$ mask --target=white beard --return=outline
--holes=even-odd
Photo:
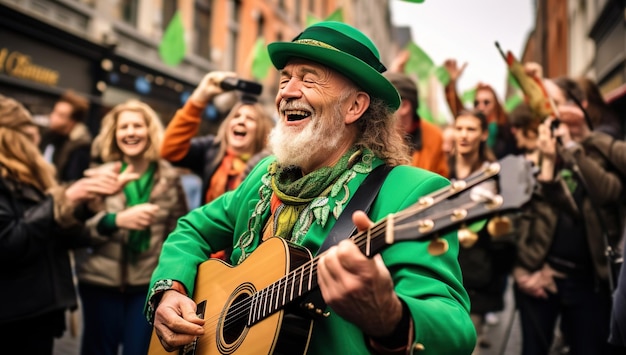
[[[270,133],[269,140],[269,145],[279,164],[286,166],[294,165],[300,167],[308,167],[311,163],[312,158],[323,160],[323,157],[328,156],[337,148],[344,137],[346,128],[339,112],[334,112],[333,118],[323,118],[313,115],[309,119],[308,123],[300,132],[300,127],[287,127],[281,119]]]

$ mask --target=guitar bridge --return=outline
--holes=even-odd
[[[180,355],[196,355],[198,337],[193,342],[186,345],[180,349],[179,354]],[[197,304],[197,308],[196,313],[197,314],[199,318],[204,319],[206,306],[206,300]]]

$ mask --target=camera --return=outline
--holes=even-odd
[[[220,85],[222,89],[227,90],[237,90],[249,94],[257,95],[261,94],[262,90],[262,85],[259,83],[238,78],[232,77],[227,77],[221,81]]]

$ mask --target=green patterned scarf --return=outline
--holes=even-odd
[[[274,234],[283,238],[289,240],[294,226],[303,209],[314,199],[319,197],[328,195],[335,181],[355,163],[361,157],[361,150],[353,148],[343,155],[335,165],[331,167],[323,167],[312,172],[304,176],[299,168],[291,166],[287,167],[280,167],[275,161],[269,168],[272,189],[283,205],[276,210],[274,218],[276,228]]]
[[[152,162],[138,180],[130,181],[124,188],[124,192],[127,202],[128,207],[148,202],[154,183],[154,175],[156,168],[156,163]],[[139,254],[147,250],[150,244],[150,229],[149,227],[143,230],[130,230],[126,249],[129,259],[133,263],[135,263]],[[122,163],[122,172],[126,169],[127,165],[126,163]]]

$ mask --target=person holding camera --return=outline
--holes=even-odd
[[[208,203],[223,193],[236,188],[243,179],[246,165],[250,158],[264,150],[270,130],[273,126],[273,120],[259,103],[243,100],[235,105],[220,126],[216,135],[196,136],[200,127],[202,111],[214,97],[226,91],[221,84],[225,79],[235,77],[235,73],[216,71],[206,74],[185,105],[178,110],[166,129],[160,156],[177,166],[188,168],[202,179],[203,189],[202,204]]]
[[[605,249],[605,238],[614,244],[619,237],[618,220],[614,206],[620,202],[623,187],[619,177],[609,166],[606,156],[594,142],[595,138],[604,133],[592,131],[583,118],[581,110],[572,103],[572,97],[583,103],[584,97],[582,91],[573,80],[565,78],[544,81],[546,89],[556,104],[558,119],[550,117],[538,126],[537,146],[540,152],[538,181],[539,185],[528,205],[523,210],[519,227],[517,263],[513,273],[516,284],[516,299],[522,327],[522,354],[548,354],[552,343],[557,319],[561,319],[561,331],[573,354],[610,354],[612,350],[607,343],[611,305],[610,276]]]
[[[178,110],[166,129],[160,155],[176,166],[189,169],[202,180],[202,205],[237,187],[250,169],[246,169],[249,161],[259,162],[257,154],[265,156],[270,154],[265,149],[268,137],[274,122],[261,104],[252,101],[242,100],[235,105],[221,124],[216,135],[196,136],[200,127],[202,111],[218,95],[238,86],[227,86],[222,84],[235,78],[235,74],[230,72],[215,71],[206,74],[183,107]],[[217,252],[212,256],[226,259],[226,252]]]

